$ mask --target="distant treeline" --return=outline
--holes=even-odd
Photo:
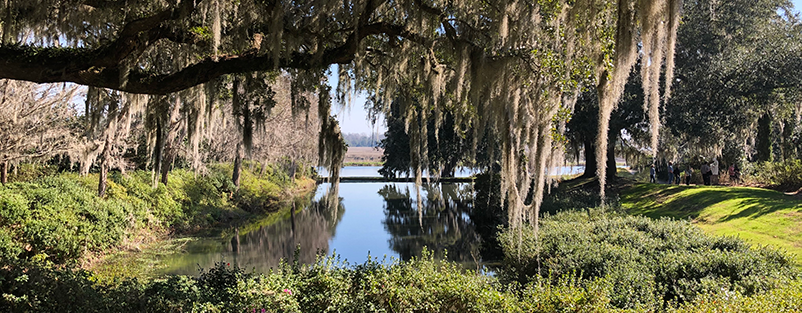
[[[379,141],[380,141],[385,137],[384,134],[380,134],[350,133],[345,133],[343,135],[349,147],[373,147],[377,146]]]

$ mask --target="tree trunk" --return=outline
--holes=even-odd
[[[771,158],[771,141],[770,137],[771,129],[771,118],[768,113],[764,113],[758,120],[757,139],[757,152],[755,160],[759,162],[764,161],[769,161]]]
[[[104,148],[100,160],[100,170],[98,188],[98,197],[104,197],[106,192],[107,186],[107,178],[108,174],[109,166],[110,149],[109,148],[110,144],[107,139],[104,144]]]
[[[446,163],[441,173],[440,177],[453,177],[455,176],[456,162],[446,162]]]
[[[788,119],[783,122],[782,136],[780,136],[782,143],[780,146],[781,150],[780,156],[782,159],[781,161],[792,159],[796,156],[796,148],[793,141],[793,132],[796,125],[795,121],[791,119]]]
[[[232,179],[233,184],[237,187],[239,187],[240,183],[240,176],[242,159],[241,152],[241,145],[239,142],[236,147],[235,157],[234,164]]]
[[[613,131],[611,130],[608,134],[608,149],[607,153],[606,176],[608,181],[613,180],[617,177],[617,172],[615,156],[615,145],[617,141],[620,130]]]
[[[296,161],[294,158],[291,163],[290,176],[291,181],[294,185],[295,179],[296,170],[297,166]]]
[[[7,184],[8,180],[8,163],[7,161],[3,161],[5,162],[0,163],[0,183],[4,185]]]
[[[585,178],[596,177],[597,175],[598,164],[596,158],[596,148],[593,139],[585,139],[584,144],[585,170],[581,177]],[[608,144],[606,168],[605,168],[607,180],[611,180],[616,178],[617,173],[615,157],[615,144],[618,138],[617,134],[620,133],[620,130],[611,130],[608,134]]]
[[[162,162],[161,177],[161,181],[165,186],[166,188],[168,181],[168,175],[175,157],[175,153],[173,153],[172,149],[168,147],[168,149],[166,149],[167,154]]]
[[[180,100],[176,98],[168,119],[166,133],[165,144],[163,152],[164,154],[161,166],[161,182],[166,186],[168,182],[168,175],[177,154],[178,150],[175,146],[177,146],[176,137],[184,137],[182,136],[177,136],[181,128],[179,123],[180,117]]]
[[[596,149],[595,145],[592,139],[586,139],[583,144],[584,148],[584,152],[585,168],[583,175],[581,177],[589,178],[590,177],[595,177],[597,169],[596,157],[595,153]]]

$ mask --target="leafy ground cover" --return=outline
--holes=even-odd
[[[281,199],[287,197],[287,191],[302,186],[313,186],[314,180],[306,178],[292,181],[281,170],[268,167],[257,172],[245,169],[242,174],[240,187],[236,188],[231,182],[231,166],[220,165],[210,167],[208,175],[198,175],[186,170],[173,170],[168,184],[151,188],[151,172],[137,171],[126,175],[111,173],[106,197],[100,198],[96,193],[97,175],[80,176],[74,173],[60,173],[0,186],[0,260],[39,260],[62,264],[76,261],[89,256],[107,254],[118,250],[136,250],[170,233],[189,233],[255,217],[278,209],[275,204]]]
[[[717,235],[736,236],[758,246],[769,245],[782,249],[795,256],[797,265],[802,265],[802,198],[767,189],[746,187],[702,186],[683,186],[644,183],[634,185],[621,191],[620,204],[630,214],[647,216],[652,218],[669,217],[676,219],[688,220],[705,231]]]
[[[577,280],[580,286],[600,285],[607,289],[609,306],[620,309],[658,310],[697,300],[700,296],[722,292],[736,292],[749,295],[767,292],[797,277],[797,272],[790,257],[771,248],[751,249],[749,244],[737,238],[711,236],[686,221],[658,219],[607,212],[600,209],[563,212],[543,218],[538,236],[531,227],[504,231],[499,237],[505,254],[504,267],[500,273],[501,280],[524,284],[543,280],[552,285],[567,277]]]
[[[114,312],[377,312],[650,312],[659,311],[782,312],[802,309],[802,285],[780,253],[750,251],[740,240],[707,237],[689,223],[668,220],[654,221],[644,217],[629,217],[611,214],[559,213],[546,219],[541,238],[547,243],[570,233],[586,233],[564,245],[543,244],[548,247],[540,262],[553,268],[550,275],[526,275],[524,280],[509,280],[506,272],[493,277],[466,270],[456,263],[436,260],[431,253],[425,252],[423,257],[404,262],[369,260],[360,264],[341,263],[336,257],[321,258],[313,266],[290,261],[267,273],[250,273],[228,263],[220,263],[193,276],[174,276],[150,280],[125,279],[112,281],[95,281],[92,273],[84,270],[49,266],[38,263],[11,262],[0,268],[0,307],[12,312],[43,311]],[[640,241],[627,240],[649,235],[655,238],[641,245],[645,252],[640,255],[656,258],[649,264],[666,270],[658,277],[636,264]],[[689,243],[711,244],[706,251],[684,257],[680,256]],[[661,297],[666,293],[684,296],[665,303]],[[510,254],[510,258],[533,261],[532,254],[523,253],[520,257]],[[717,256],[709,262],[698,262],[711,255]],[[523,239],[528,243],[533,238],[529,232]],[[661,240],[659,234],[668,235]]]

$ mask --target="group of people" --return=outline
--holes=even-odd
[[[694,171],[689,163],[683,173],[683,172],[678,165],[673,164],[673,162],[669,162],[667,167],[668,177],[667,184],[680,184],[683,177],[687,186],[689,185]],[[715,157],[711,163],[703,163],[699,169],[701,173],[704,185],[710,185],[719,184],[719,164]],[[656,183],[656,169],[653,163],[650,170],[650,183]],[[729,171],[730,177],[735,177],[733,173],[738,168],[731,165]]]

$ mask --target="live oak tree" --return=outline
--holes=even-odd
[[[319,160],[336,174],[345,145],[335,120],[331,119],[325,72],[331,64],[339,64],[338,102],[346,102],[351,91],[362,90],[377,96],[379,105],[385,108],[402,86],[411,86],[428,109],[405,112],[411,142],[422,149],[412,155],[418,184],[425,164],[427,123],[430,113],[440,126],[445,107],[454,112],[455,125],[473,125],[475,144],[489,128],[497,136],[501,152],[501,192],[510,209],[510,222],[514,227],[529,219],[536,225],[547,165],[560,153],[555,153],[553,135],[560,129],[562,112],[569,111],[579,84],[593,84],[599,94],[599,133],[606,134],[609,119],[639,54],[645,59],[641,72],[654,135],[659,124],[657,114],[660,103],[659,78],[665,64],[667,98],[673,71],[673,52],[681,5],[681,0],[576,0],[520,1],[361,0],[340,2],[325,0],[291,1],[250,0],[234,1],[208,0],[187,1],[113,0],[33,0],[4,2],[2,10],[2,45],[0,51],[0,77],[37,82],[69,82],[139,94],[164,95],[176,92],[215,93],[204,86],[222,75],[269,71],[287,71],[295,82],[293,106],[303,109],[306,103],[296,95],[310,91],[318,93],[321,127]],[[606,135],[597,139],[602,187],[605,181]],[[535,202],[523,204],[531,184],[535,185]],[[147,101],[159,112],[170,112],[162,101]]]
[[[622,131],[626,131],[628,142],[636,143],[635,149],[650,145],[651,137],[649,133],[649,126],[643,110],[644,95],[639,75],[634,70],[627,85],[617,108],[611,113],[607,140],[610,144],[606,152],[606,175],[609,179],[616,177],[616,144],[623,144]],[[575,154],[574,159],[580,160],[579,152],[583,154],[585,162],[583,177],[596,177],[598,170],[598,166],[596,147],[596,137],[598,133],[597,115],[599,108],[598,96],[592,89],[581,93],[575,104],[574,110],[570,120],[566,126],[566,135],[567,143]]]
[[[702,0],[685,2],[684,21],[678,32],[676,77],[674,97],[666,105],[665,118],[670,134],[680,142],[688,144],[687,153],[709,157],[722,155],[729,163],[754,154],[756,160],[768,160],[771,150],[772,137],[791,150],[789,142],[793,137],[796,117],[801,111],[798,106],[802,82],[802,27],[791,12],[790,2],[784,0],[734,1],[713,1]],[[785,126],[771,136],[773,125]],[[672,149],[660,148],[670,153]]]

